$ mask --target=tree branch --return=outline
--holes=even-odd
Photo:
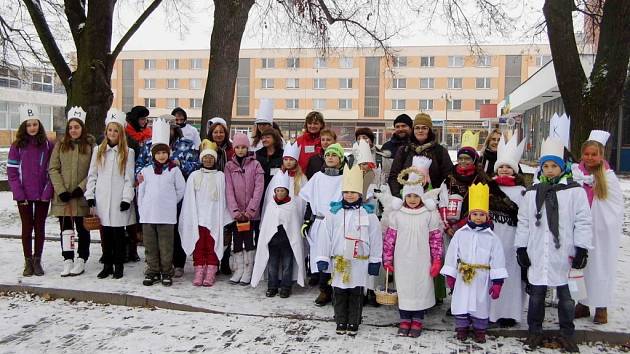
[[[85,5],[85,0],[64,0],[64,8],[65,12],[68,22],[70,30],[74,40],[75,46],[77,49],[79,46],[80,38],[82,30],[85,25],[86,20]]]
[[[154,0],[145,10],[138,18],[121,39],[115,48],[111,55],[111,64],[113,64],[120,53],[126,44],[133,35],[140,27],[143,23],[157,7],[161,4],[163,0]]]

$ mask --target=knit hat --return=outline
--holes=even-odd
[[[213,156],[216,162],[217,156],[217,144],[206,139],[204,139],[200,146],[201,151],[199,155],[199,161],[202,161],[204,156],[209,155]]]
[[[474,162],[477,162],[479,158],[479,156],[476,150],[473,148],[469,146],[467,146],[460,148],[457,152],[457,156],[464,155],[466,155],[472,158]]]
[[[358,128],[355,132],[355,140],[358,140],[359,135],[363,135],[367,136],[370,140],[370,143],[374,144],[375,142],[375,136],[373,132],[370,128],[362,127],[364,128]]]
[[[213,124],[218,123],[226,127],[227,129],[227,123],[224,118],[218,117],[214,117],[210,119],[208,125],[209,123],[208,127]]]
[[[325,151],[324,157],[325,156],[329,154],[333,154],[337,156],[341,159],[345,158],[344,157],[344,150],[342,146],[338,143],[334,143],[329,146]]]
[[[423,113],[418,113],[415,117],[413,125],[414,127],[420,125],[426,126],[430,128],[432,128],[433,127],[432,122],[430,115],[427,114],[422,112]]]
[[[413,129],[413,122],[411,118],[406,114],[403,113],[403,114],[398,115],[393,122],[394,126],[399,123],[403,123]]]
[[[233,146],[235,147],[240,146],[244,146],[248,148],[250,147],[250,143],[249,139],[246,134],[242,133],[237,133],[234,135],[233,142]]]

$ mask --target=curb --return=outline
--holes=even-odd
[[[132,307],[157,308],[179,311],[217,314],[229,316],[245,316],[267,318],[283,318],[295,320],[309,320],[323,322],[332,322],[333,318],[320,318],[298,315],[267,315],[240,313],[232,313],[165,301],[134,295],[80,290],[76,290],[18,285],[0,284],[0,292],[16,292],[29,293],[50,299],[63,299],[69,301],[80,301],[91,302],[104,305],[115,305]],[[580,343],[602,342],[611,345],[627,346],[630,341],[630,333],[583,330],[576,330],[576,339]],[[525,338],[528,330],[489,329],[488,334],[494,336],[518,338]],[[558,330],[545,331],[545,336],[559,336],[560,334]],[[385,325],[365,324],[363,325],[374,327],[392,327],[396,324]],[[426,329],[430,331],[444,332],[446,330],[436,330]]]
[[[21,235],[4,234],[0,234],[0,239],[14,239],[21,240]],[[45,236],[45,241],[60,241],[60,237],[56,236]],[[101,241],[100,239],[90,238],[90,243],[96,243],[100,245]]]

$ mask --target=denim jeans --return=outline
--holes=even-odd
[[[547,286],[531,285],[531,291],[527,318],[530,334],[542,334],[543,329],[542,326],[545,314],[545,297],[547,290]],[[575,328],[573,322],[575,315],[575,302],[572,300],[568,285],[556,287],[558,299],[558,314],[560,326],[560,334],[566,337],[573,337]]]
[[[287,288],[291,288],[292,284],[293,266],[293,254],[290,243],[286,234],[283,229],[274,235],[268,245],[269,253],[269,259],[267,267],[268,271],[268,289],[277,289],[278,287]]]

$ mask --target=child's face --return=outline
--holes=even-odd
[[[288,196],[289,192],[286,188],[280,187],[274,189],[276,199],[281,200],[285,199]]]
[[[412,193],[405,196],[405,202],[408,207],[412,209],[419,207],[421,203],[421,197],[416,194]]]
[[[548,178],[552,178],[560,176],[562,172],[560,166],[558,166],[555,162],[551,161],[545,161],[542,167],[543,175]]]
[[[361,171],[366,172],[370,171],[371,170],[369,166],[369,163],[365,162],[366,163],[360,163],[359,166],[361,170]]]
[[[39,131],[39,120],[37,119],[30,119],[26,121],[26,131],[29,136],[36,136]]]
[[[470,213],[470,218],[472,222],[479,225],[485,223],[487,220],[487,215],[485,212],[481,211],[474,211]]]
[[[498,176],[513,176],[514,174],[514,170],[508,165],[504,164],[504,165],[499,166],[497,172]]]
[[[603,157],[600,153],[600,150],[595,146],[589,145],[583,149],[581,158],[585,165],[588,169],[592,169],[596,168],[601,165]]]
[[[320,140],[322,148],[324,150],[336,142],[334,138],[332,136],[325,134],[327,135],[324,135],[320,136]]]
[[[114,145],[118,144],[119,138],[119,133],[118,129],[115,124],[116,123],[111,123],[107,125],[106,134],[108,142]]]
[[[284,157],[283,160],[283,164],[284,168],[288,170],[292,170],[296,168],[297,164],[297,162],[294,158],[290,157]]]
[[[334,154],[330,153],[325,155],[325,163],[327,167],[332,168],[336,168],[340,166],[340,157]]]
[[[202,159],[202,163],[203,167],[209,169],[213,167],[215,163],[215,160],[213,156],[211,155],[205,155]]]
[[[155,153],[155,160],[162,164],[166,162],[168,160],[169,156],[168,152],[164,151],[159,151]]]
[[[463,168],[465,168],[474,164],[474,160],[468,155],[464,154],[460,154],[458,157],[457,161],[459,166]]]
[[[248,153],[248,149],[247,147],[243,145],[239,145],[234,147],[235,154],[239,157],[245,157]]]
[[[343,192],[343,198],[346,202],[350,203],[354,203],[358,201],[361,197],[362,196],[358,193],[354,192]]]

